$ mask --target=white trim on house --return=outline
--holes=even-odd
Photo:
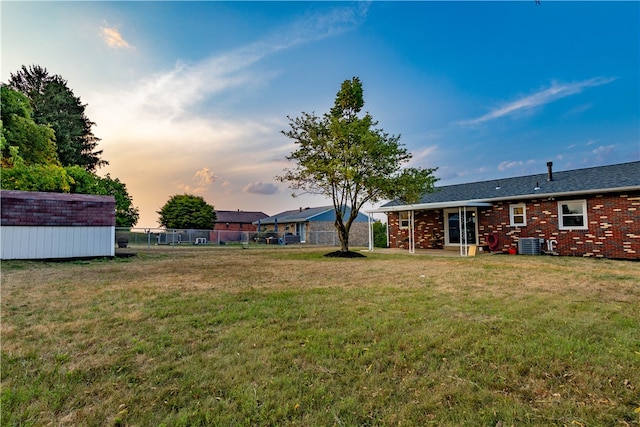
[[[502,197],[495,197],[484,199],[463,200],[457,201],[415,204],[390,206],[364,211],[368,213],[381,213],[394,212],[408,210],[428,210],[461,207],[492,207],[494,202],[523,201],[521,200],[542,199],[565,197],[591,195],[595,194],[634,191],[638,191],[639,186],[625,186],[627,187],[603,188],[588,190],[561,192],[526,194]]]
[[[444,243],[445,247],[460,247],[466,255],[467,248],[471,245],[478,245],[478,217],[477,210],[475,207],[467,209],[467,207],[460,207],[458,208],[443,209],[444,218],[443,225],[445,238]],[[448,214],[458,214],[458,238],[459,242],[451,242],[450,229]],[[469,221],[467,219],[473,217],[474,219],[473,223],[474,229],[469,231],[467,228]],[[473,241],[468,240],[469,233],[471,231],[474,239]]]
[[[558,201],[558,226],[559,230],[587,230],[588,226],[587,203],[585,199],[580,200],[568,200]],[[565,217],[578,217],[578,216],[582,218],[582,225],[564,225]],[[569,206],[571,204],[575,206],[579,205],[581,212],[575,213],[563,213],[563,205]]]
[[[509,204],[509,211],[510,227],[525,227],[527,224],[527,220],[526,211],[527,211],[525,203],[519,203],[515,204]],[[522,217],[522,222],[515,221],[517,217]],[[521,209],[521,212],[516,212],[516,209]]]
[[[368,213],[382,213],[415,210],[427,210],[440,209],[464,207],[492,207],[494,204],[480,201],[457,201],[453,202],[430,203],[424,204],[402,205],[375,209],[364,211]]]

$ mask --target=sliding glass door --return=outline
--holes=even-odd
[[[465,212],[465,208],[457,208],[455,209],[446,209],[444,212],[446,221],[445,226],[445,245],[456,246],[462,244],[474,245],[478,244],[477,239],[477,224],[476,217],[477,215],[476,208],[466,208],[466,214]]]

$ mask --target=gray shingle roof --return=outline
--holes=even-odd
[[[479,182],[437,187],[434,193],[427,194],[415,205],[431,204],[451,202],[484,202],[504,200],[529,199],[540,197],[587,194],[598,192],[610,192],[618,190],[640,190],[640,161],[565,171],[554,171],[552,181],[547,181],[547,173]],[[388,208],[406,206],[401,200],[393,200],[380,208]]]
[[[267,218],[261,220],[261,224],[273,224],[277,218],[278,224],[288,223],[305,222],[314,220],[320,220],[324,221],[326,220],[335,221],[334,206],[320,206],[322,207],[303,208],[282,212]],[[360,212],[356,221],[366,221],[367,219],[366,215]],[[331,219],[327,219],[326,217],[320,217],[320,216],[328,213],[330,214]],[[347,213],[350,213],[350,208],[347,208]],[[253,223],[257,225],[257,221]]]
[[[270,217],[266,218],[261,221],[262,224],[270,224],[275,222],[276,218],[279,223],[291,222],[304,222],[311,218],[323,213],[333,210],[333,206],[322,206],[324,207],[305,208],[292,210],[279,213]]]
[[[216,210],[216,223],[237,223],[250,224],[254,222],[267,217],[265,213],[261,212],[249,211],[236,211],[220,210]]]

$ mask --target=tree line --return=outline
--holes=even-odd
[[[113,195],[116,200],[116,227],[133,227],[139,219],[139,212],[122,181],[109,175],[101,177],[96,174],[97,169],[108,164],[102,157],[102,150],[96,149],[100,140],[94,135],[92,129],[95,124],[86,115],[86,107],[68,86],[68,82],[59,75],[50,75],[46,69],[38,65],[24,66],[15,73],[11,73],[8,83],[1,83],[0,164],[0,188],[10,190],[58,192],[103,195]]]

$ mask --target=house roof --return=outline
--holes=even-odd
[[[553,171],[552,180],[548,181],[548,173],[500,179],[471,183],[437,187],[433,193],[426,194],[417,204],[409,205],[399,200],[392,201],[371,212],[385,212],[412,209],[430,209],[465,206],[484,206],[490,202],[566,196],[575,196],[606,192],[614,192],[634,190],[640,190],[640,161],[565,171]]]
[[[332,218],[332,222],[335,218],[334,214],[333,216],[334,206],[321,206],[323,207],[305,208],[301,208],[293,210],[285,211],[264,219],[261,219],[261,224],[274,224],[277,218],[278,223],[284,223],[307,222],[316,219],[320,220],[320,217],[325,214],[331,214]],[[367,220],[367,216],[359,212],[359,220]],[[256,220],[253,224],[257,224]]]
[[[238,223],[249,224],[269,216],[262,212],[247,211],[243,211],[235,210],[237,211],[225,210],[216,210],[216,219],[215,223]]]

